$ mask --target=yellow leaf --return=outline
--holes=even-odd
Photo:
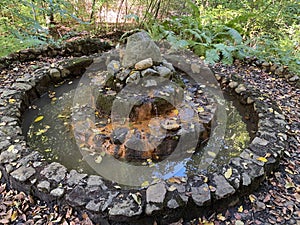
[[[252,194],[250,196],[249,194],[249,199],[251,203],[254,203],[256,201],[256,197]]]
[[[10,145],[7,150],[8,152],[12,152],[13,151],[15,146],[14,145]]]
[[[41,115],[41,116],[36,117],[34,121],[34,122],[38,122],[44,119],[44,116]]]
[[[203,222],[203,225],[214,225],[214,222]]]
[[[168,179],[169,184],[170,183],[174,183],[181,184],[182,182],[180,178],[176,177],[172,177]]]
[[[264,157],[259,157],[256,159],[262,162],[267,162],[268,160]]]
[[[224,175],[226,179],[229,179],[232,175],[232,168],[230,168],[232,167],[228,168]]]
[[[198,107],[197,110],[200,114],[201,113],[205,111],[203,107]]]
[[[217,219],[221,221],[225,221],[226,219],[221,213],[217,215]]]
[[[11,222],[15,221],[16,220],[18,216],[18,212],[17,211],[13,211],[12,215],[11,216]]]
[[[243,211],[243,206],[242,205],[238,208],[238,212],[242,213]]]
[[[149,181],[144,181],[141,185],[142,188],[149,186]]]
[[[9,98],[9,103],[13,104],[14,102],[15,104],[16,100],[11,98],[10,100]]]

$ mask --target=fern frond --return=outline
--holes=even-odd
[[[205,61],[210,64],[214,64],[220,60],[220,58],[219,54],[216,49],[210,49],[206,51],[205,57]]]

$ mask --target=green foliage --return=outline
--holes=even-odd
[[[211,0],[209,1],[201,1],[202,4],[197,5],[191,1],[187,1],[190,14],[182,16],[175,16],[160,22],[156,21],[149,24],[146,27],[151,35],[156,39],[168,39],[176,48],[181,45],[177,43],[185,43],[181,46],[191,48],[198,55],[204,58],[207,62],[212,64],[219,61],[226,64],[232,64],[234,58],[242,59],[248,56],[255,56],[262,60],[288,66],[290,70],[296,73],[300,71],[300,64],[299,60],[300,56],[300,22],[299,18],[300,10],[300,2],[296,0],[286,1],[258,0],[254,1],[242,0],[238,2],[236,1]]]

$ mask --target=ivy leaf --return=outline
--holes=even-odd
[[[41,116],[36,117],[34,121],[34,122],[38,122],[44,119],[44,116],[40,115]]]

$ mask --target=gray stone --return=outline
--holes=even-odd
[[[242,92],[246,91],[246,87],[242,84],[240,84],[240,86],[239,84],[237,88],[235,88],[235,92],[238,94],[240,94]]]
[[[49,70],[50,77],[56,79],[60,78],[61,76],[61,74],[59,70],[55,68],[53,68]]]
[[[145,81],[147,82],[144,84],[144,87],[156,87],[158,85],[156,80],[150,79]]]
[[[61,197],[64,193],[64,189],[60,187],[56,187],[58,188],[53,189],[50,193],[52,196],[57,197]]]
[[[251,184],[251,180],[250,176],[246,173],[243,173],[242,176],[242,185],[247,187],[248,186]]]
[[[233,89],[237,87],[238,86],[238,82],[232,81],[229,83],[229,87]]]
[[[90,175],[87,181],[87,187],[88,189],[92,187],[100,187],[104,190],[108,189],[107,188],[102,179],[102,177],[95,175]]]
[[[174,199],[170,199],[167,203],[167,207],[171,209],[175,209],[179,207],[180,206],[176,200]]]
[[[67,176],[67,183],[69,186],[73,186],[78,184],[81,180],[87,176],[87,174],[83,174],[79,173],[75,170],[71,170],[69,174]]]
[[[116,78],[120,80],[121,81],[123,81],[127,78],[131,71],[130,69],[126,69],[122,71],[120,71],[116,74]]]
[[[250,97],[248,97],[247,100],[247,104],[251,104],[255,101]]]
[[[139,71],[135,71],[133,72],[127,77],[126,82],[127,83],[133,83],[138,84],[138,83],[140,79],[140,73]]]
[[[170,69],[166,67],[162,66],[157,66],[156,69],[160,76],[161,76],[168,79],[171,77],[172,73]]]
[[[146,69],[142,71],[141,72],[142,77],[149,76],[159,76],[159,74],[156,70],[149,68],[147,69]]]
[[[210,192],[209,188],[207,184],[204,184],[199,187],[192,187],[191,190],[192,194],[192,198],[196,205],[201,206],[202,206],[207,203],[210,202],[211,199]]]
[[[94,212],[100,212],[101,208],[103,204],[103,201],[106,199],[102,199],[98,200],[93,200],[89,201],[87,205],[86,204],[86,209]]]
[[[158,203],[162,204],[164,202],[165,196],[167,192],[166,188],[164,183],[160,182],[159,183],[149,186],[147,190],[146,191],[146,200],[149,204],[150,202],[154,203]]]
[[[252,142],[251,144],[254,145],[258,144],[257,145],[265,146],[270,143],[269,142],[269,141],[266,140],[258,137],[255,137]]]
[[[136,70],[143,70],[149,68],[153,66],[153,62],[152,58],[149,58],[142,60],[136,63],[134,67]]]
[[[36,173],[36,170],[34,169],[35,168],[22,166],[15,170],[16,171],[11,172],[11,176],[17,180],[23,182],[27,180]]]
[[[1,151],[6,148],[11,144],[9,140],[4,140],[0,142],[0,151]]]
[[[107,70],[109,74],[113,75],[117,74],[120,70],[120,68],[121,66],[119,61],[113,60],[107,65]]]
[[[146,206],[146,207],[145,211],[146,215],[152,215],[152,213],[161,209],[161,205],[160,207],[154,204],[152,204],[148,203]]]
[[[86,191],[83,187],[79,186],[76,186],[71,192],[66,195],[66,199],[69,204],[74,207],[81,206],[82,206],[86,205],[89,198],[88,197]]]
[[[163,60],[162,64],[163,66],[168,68],[168,70],[169,68],[171,72],[175,72],[175,70],[172,64],[168,62],[165,60]]]
[[[50,180],[53,180],[57,182],[58,183],[62,181],[65,178],[67,170],[65,167],[60,164],[56,162],[54,162],[50,164],[41,171],[41,175],[43,175]]]
[[[124,55],[122,62],[123,67],[131,67],[135,65],[138,62],[145,59],[150,58],[155,62],[162,62],[162,58],[160,53],[160,49],[158,47],[150,37],[145,31],[141,31],[143,32],[139,32],[132,35],[128,38],[126,47]]]
[[[216,191],[215,193],[217,201],[218,199],[222,199],[233,194],[235,191],[235,190],[226,180],[224,176],[220,175],[214,175],[213,180],[215,183],[216,187]]]
[[[38,190],[45,192],[49,192],[50,190],[50,182],[46,181],[42,181],[40,182],[39,182],[37,186]]]
[[[24,91],[28,91],[28,90],[32,89],[32,86],[28,84],[24,83],[15,83],[11,86],[17,89],[18,90]]]
[[[299,80],[299,76],[297,75],[295,75],[288,80],[291,82],[295,82]]]
[[[1,153],[0,156],[0,163],[7,163],[11,162],[15,160],[19,157],[18,154],[15,153],[11,151],[5,151]]]
[[[115,203],[111,209],[109,211],[109,216],[123,216],[130,217],[137,216],[142,214],[142,207],[138,205],[134,202],[135,201],[130,199],[126,199],[121,202]]]

